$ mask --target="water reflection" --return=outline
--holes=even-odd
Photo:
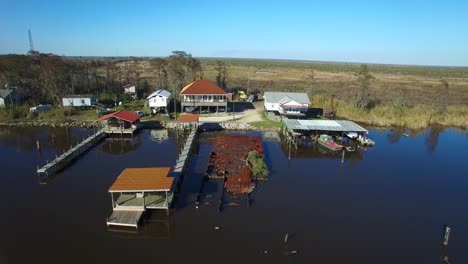
[[[0,129],[0,143],[1,145],[15,148],[17,152],[29,151],[37,149],[37,143],[38,141],[41,149],[52,149],[58,152],[62,152],[71,146],[74,145],[83,138],[85,138],[92,133],[92,129],[68,128],[43,128],[39,129],[35,127],[31,127]]]
[[[169,134],[168,130],[164,129],[151,129],[150,132],[151,140],[159,143],[160,142],[167,140],[169,138]]]
[[[101,144],[100,149],[102,152],[107,153],[113,155],[119,155],[126,154],[132,152],[136,150],[141,146],[142,142],[141,135],[137,135],[137,136],[133,138],[125,137],[127,138],[113,137],[107,138],[103,144]]]
[[[281,139],[280,146],[283,152],[286,157],[297,158],[315,158],[313,159],[331,158],[342,159],[342,151],[333,151],[326,149],[319,144],[311,140],[304,140],[299,143],[297,148],[293,145],[289,144],[285,138]],[[364,152],[368,149],[362,147],[356,146],[354,151],[348,152],[350,151],[345,151],[345,160],[364,160]]]
[[[445,131],[447,129],[446,128],[438,126],[432,126],[427,130],[425,139],[425,143],[427,151],[430,154],[434,153],[438,144],[439,140],[439,135]]]

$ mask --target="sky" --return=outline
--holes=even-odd
[[[197,57],[259,58],[395,64],[468,66],[468,1],[413,1],[409,0],[377,1],[336,1],[332,0],[320,1],[271,0],[267,1],[222,0],[212,1],[197,0],[193,1],[179,0],[168,1],[148,0],[137,1],[99,0],[60,1],[44,0],[31,1],[13,0],[0,0],[0,54],[25,54],[29,50],[28,29],[31,30],[35,49],[41,52],[72,56],[168,56],[173,50],[183,50]]]

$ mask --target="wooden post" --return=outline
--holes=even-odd
[[[447,226],[445,226],[445,232],[443,242],[443,243],[446,247],[448,244],[450,234],[451,228]]]
[[[345,153],[345,149],[343,148],[342,152],[342,156],[341,163],[343,164],[344,163]]]
[[[115,208],[115,205],[114,194],[115,193],[111,192],[112,206],[112,208]]]
[[[38,140],[36,140],[36,146],[38,151],[42,150],[40,148],[40,144]]]

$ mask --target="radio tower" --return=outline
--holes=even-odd
[[[30,29],[28,29],[29,41],[30,49],[28,53],[31,55],[36,55],[37,52],[35,51],[33,42],[32,35]]]

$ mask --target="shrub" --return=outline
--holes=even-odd
[[[247,156],[247,160],[251,168],[253,176],[254,179],[258,179],[265,178],[268,174],[268,168],[264,160],[262,155],[261,155],[256,151],[250,151]]]

